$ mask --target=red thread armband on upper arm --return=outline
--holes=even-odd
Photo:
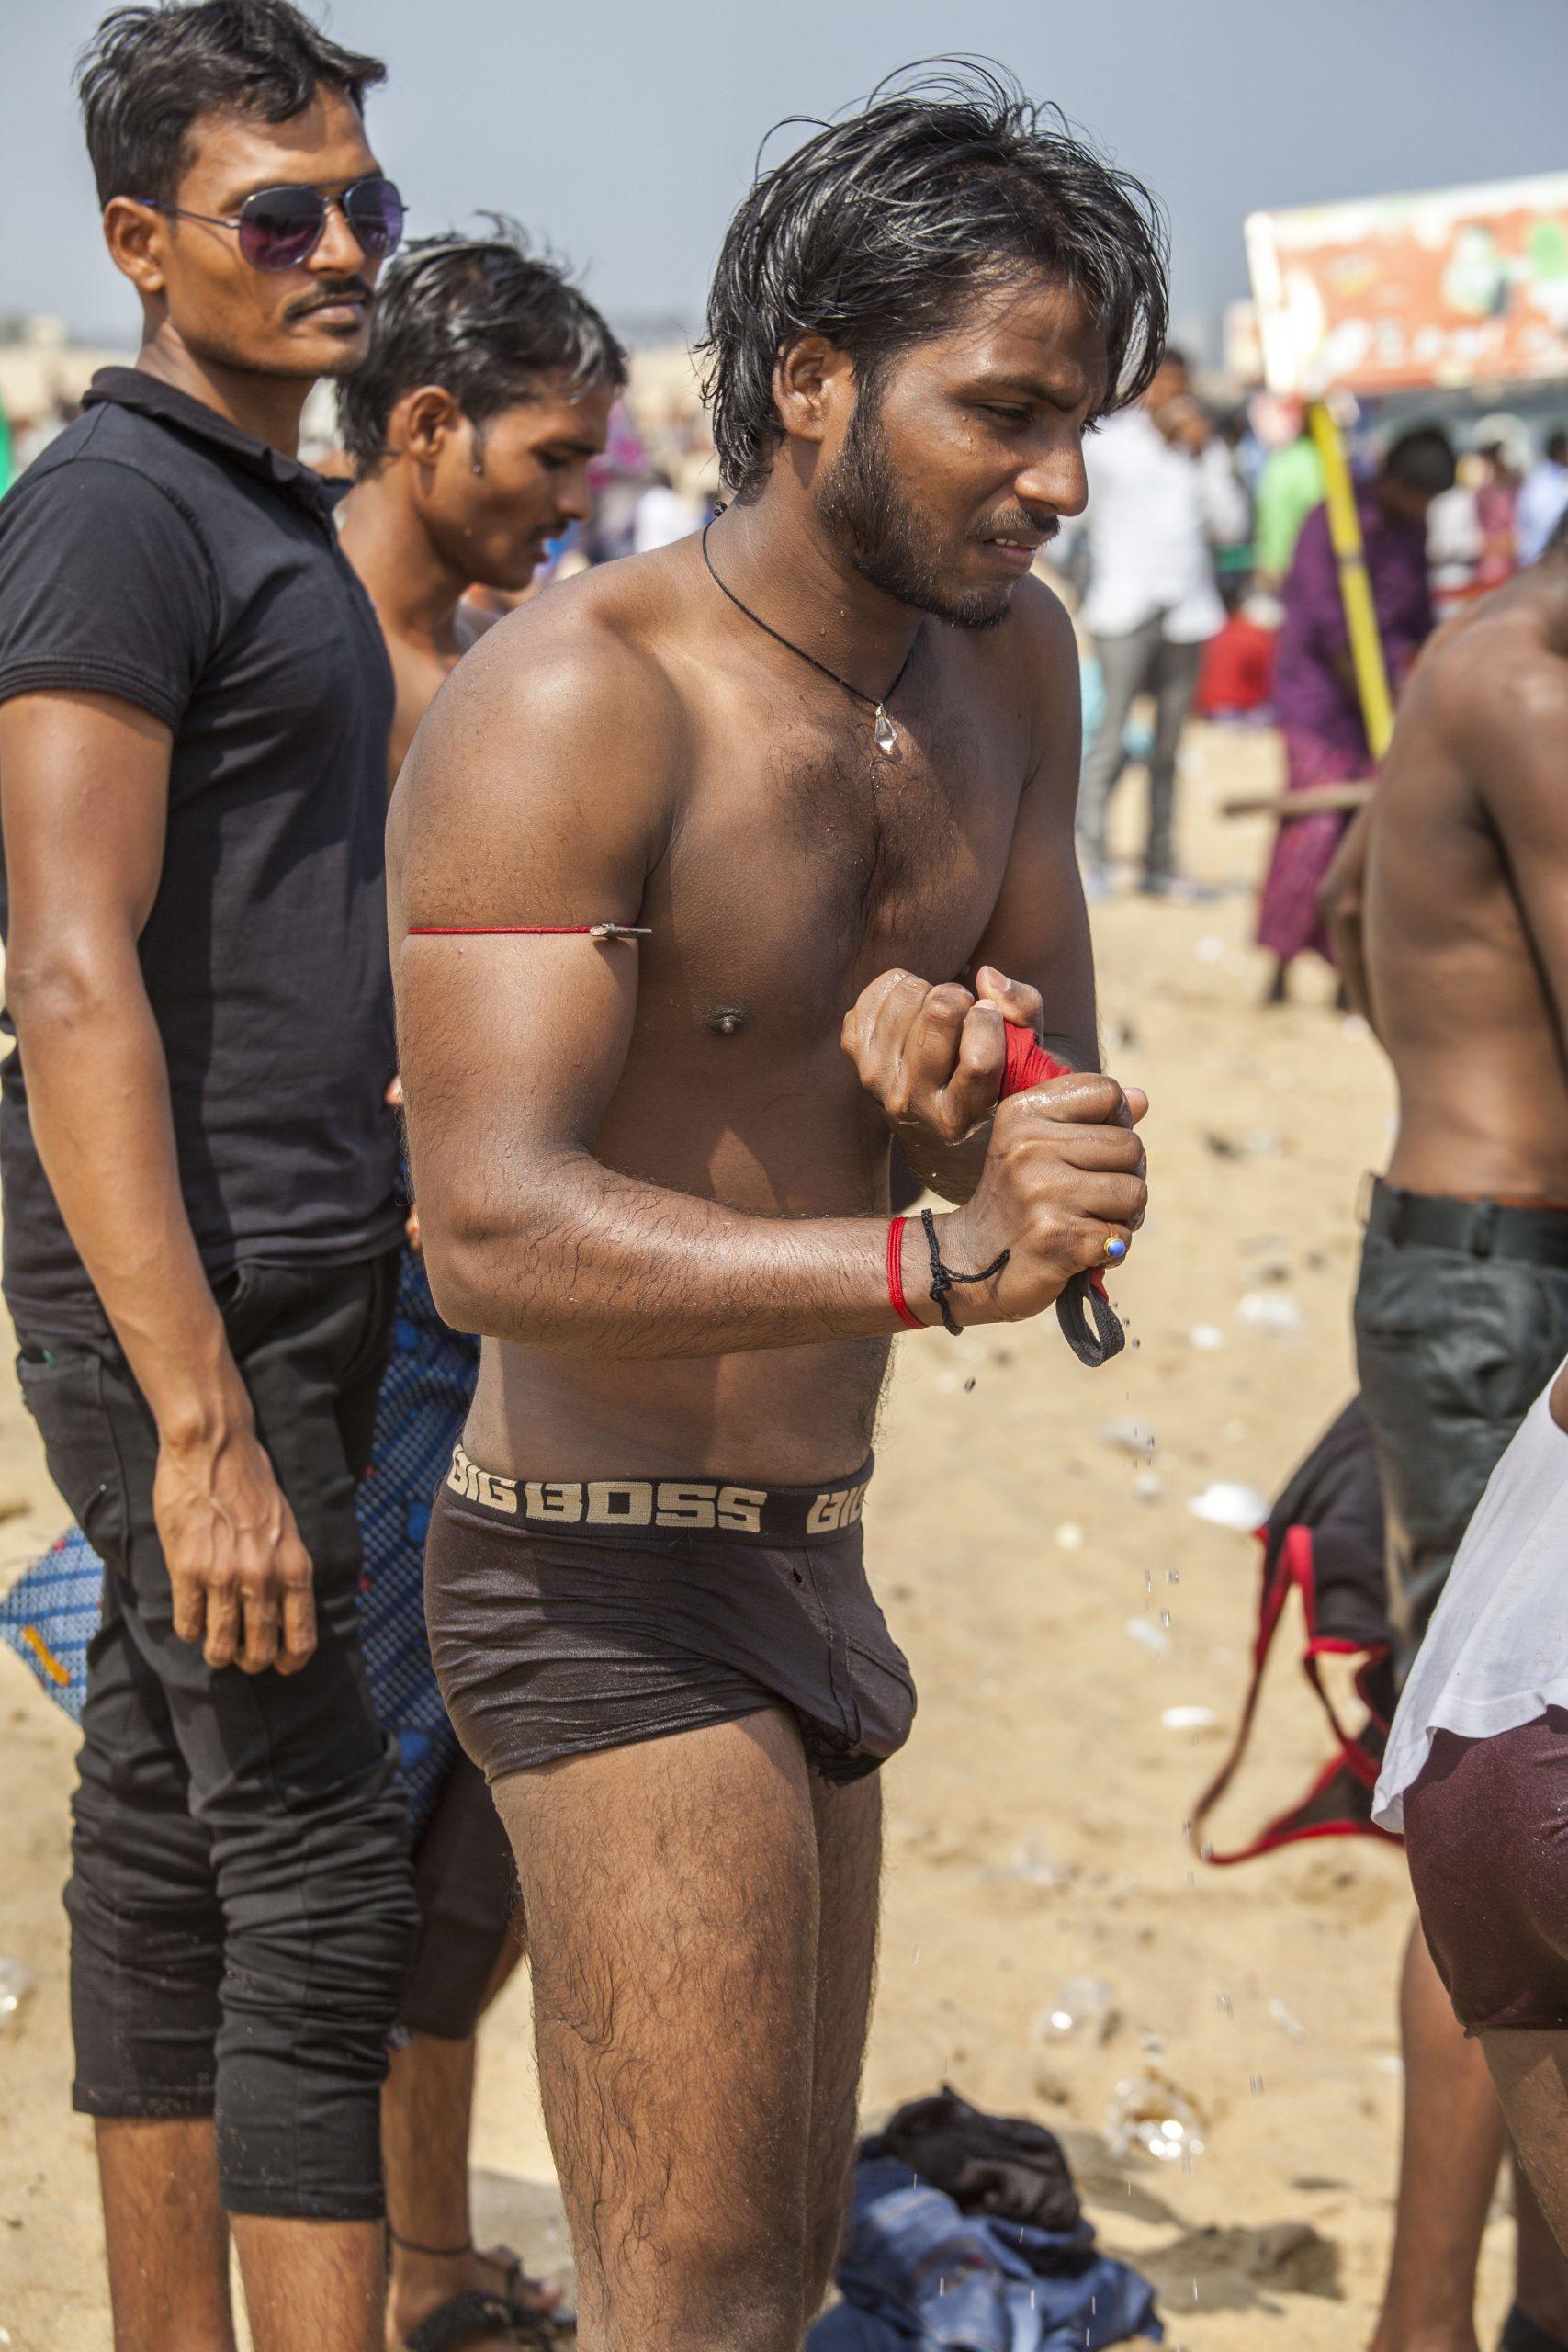
[[[520,925],[408,925],[407,936],[424,936],[583,935],[607,941],[651,936],[650,928],[607,922],[586,924],[538,926]]]

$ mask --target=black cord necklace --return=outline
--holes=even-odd
[[[773,639],[874,712],[874,739],[877,751],[886,757],[897,757],[900,748],[898,731],[887,715],[886,706],[904,680],[916,647],[912,644],[891,686],[880,699],[865,692],[784,637],[748,606],[723,580],[713,564],[708,544],[711,523],[703,530],[701,543],[705,563],[714,582],[733,605]]]

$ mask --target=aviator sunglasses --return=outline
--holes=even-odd
[[[313,254],[325,232],[330,207],[336,206],[367,259],[382,262],[396,250],[401,239],[406,210],[396,185],[379,175],[360,179],[347,187],[340,197],[330,197],[312,186],[287,185],[257,191],[246,198],[234,217],[209,216],[146,197],[135,199],[169,216],[191,220],[236,231],[243,257],[258,271],[279,272],[299,266]]]

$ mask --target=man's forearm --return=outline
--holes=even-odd
[[[1372,1009],[1365,936],[1365,883],[1371,820],[1371,796],[1348,826],[1319,888],[1318,906],[1351,1008],[1372,1024]]]
[[[1348,1006],[1375,1029],[1369,973],[1366,956],[1362,910],[1359,904],[1337,907],[1328,914],[1325,924],[1330,945],[1340,972]]]
[[[579,1152],[530,1167],[515,1200],[482,1217],[456,1212],[428,1173],[422,1174],[415,1158],[426,1265],[438,1307],[448,1322],[497,1338],[568,1352],[632,1359],[697,1357],[890,1335],[900,1327],[890,1302],[886,1265],[887,1219],[860,1216],[795,1219],[751,1215],[624,1175]],[[923,1238],[905,1238],[904,1272],[909,1304],[925,1319],[936,1319],[925,1294]]]
[[[30,1123],[46,1173],[71,1235],[164,1440],[198,1441],[249,1415],[248,1404],[194,1239],[181,1193],[164,1053],[132,949],[124,959],[87,968],[57,964],[13,978],[11,1000],[27,1079]]]

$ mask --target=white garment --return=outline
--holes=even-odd
[[[1225,615],[1215,583],[1211,545],[1247,537],[1250,524],[1247,499],[1224,446],[1215,438],[1196,457],[1166,439],[1141,405],[1112,416],[1084,446],[1089,496],[1086,525],[1091,560],[1090,583],[1081,616],[1093,636],[1126,636],[1162,613],[1164,637],[1175,643],[1201,642],[1222,628]]]
[[[1426,1764],[1433,1735],[1440,1728],[1467,1738],[1487,1738],[1533,1721],[1553,1706],[1568,1708],[1568,1611],[1562,1606],[1568,1579],[1568,1437],[1551,1415],[1551,1383],[1538,1398],[1495,1470],[1461,1544],[1398,1705],[1374,1799],[1373,1819],[1388,1830],[1403,1830],[1403,1798]]]
[[[1543,458],[1531,469],[1521,486],[1516,508],[1515,526],[1517,559],[1521,566],[1532,563],[1541,555],[1557,524],[1568,507],[1568,468]]]
[[[655,550],[686,537],[700,528],[704,518],[701,507],[668,485],[656,483],[645,490],[637,502],[634,527],[634,551],[639,554]]]

